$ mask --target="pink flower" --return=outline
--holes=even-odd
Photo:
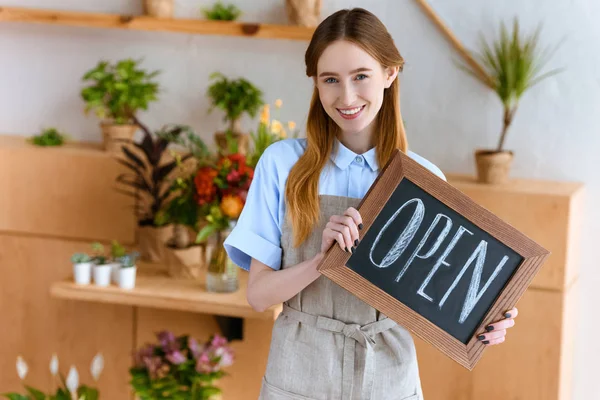
[[[154,352],[154,348],[152,345],[148,344],[147,345],[143,347],[138,351],[134,353],[134,365],[137,367],[146,367],[146,359],[151,358]]]
[[[229,347],[227,339],[219,335],[215,335],[209,344],[204,349],[199,358],[197,358],[196,369],[198,372],[203,373],[218,372],[223,368],[232,365],[234,358],[233,350]]]
[[[224,337],[217,334],[215,334],[211,342],[211,346],[216,347],[226,346],[228,343],[227,339]]]
[[[188,346],[192,354],[194,359],[196,359],[200,356],[201,352],[201,350],[195,338],[189,337],[188,340]]]
[[[236,170],[231,170],[233,171],[230,171],[226,178],[229,183],[235,183],[239,182],[241,177],[240,173]]]
[[[179,351],[174,351],[172,352],[166,356],[166,359],[170,362],[175,365],[183,364],[186,360],[186,356]]]
[[[165,353],[169,353],[173,351],[180,350],[179,344],[175,336],[172,332],[166,331],[162,331],[157,334],[157,337],[161,344],[162,348]]]

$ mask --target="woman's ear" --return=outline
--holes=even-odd
[[[399,67],[395,66],[396,67],[387,67],[384,72],[385,74],[385,87],[386,89],[390,87],[393,82],[396,78],[399,72]]]

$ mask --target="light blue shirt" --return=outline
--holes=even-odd
[[[245,205],[235,227],[225,241],[224,246],[233,263],[248,271],[253,257],[276,271],[281,268],[282,250],[280,246],[285,210],[285,186],[290,170],[306,149],[306,138],[286,139],[274,143],[265,150],[257,164]],[[319,195],[334,195],[362,199],[379,174],[375,147],[360,155],[353,152],[336,139],[330,159],[321,172],[319,184]],[[447,180],[441,170],[429,161],[409,150],[406,154],[441,178]]]

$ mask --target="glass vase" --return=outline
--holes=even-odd
[[[231,231],[232,225],[228,228],[215,233],[215,241],[210,261],[207,269],[206,284],[206,290],[209,292],[225,293],[237,291],[239,287],[238,272],[238,268],[229,257],[225,250],[223,243]]]

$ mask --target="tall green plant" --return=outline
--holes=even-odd
[[[229,130],[233,132],[238,131],[239,120],[243,113],[247,113],[253,118],[264,103],[262,98],[263,92],[246,79],[242,78],[234,80],[230,80],[218,71],[210,75],[210,80],[217,80],[207,89],[207,94],[212,101],[212,105],[209,109],[209,113],[215,108],[219,108],[225,111],[224,121],[229,123]]]
[[[85,112],[93,111],[100,119],[107,119],[116,124],[130,124],[138,110],[147,110],[149,103],[156,100],[159,89],[158,83],[153,80],[161,71],[155,71],[150,73],[138,67],[141,60],[124,59],[114,64],[102,60],[92,69],[85,73],[83,77],[83,82],[92,82],[91,86],[85,87],[81,92],[81,96],[86,103]]]
[[[489,44],[481,34],[480,39],[480,52],[473,52],[474,57],[483,65],[489,77],[489,81],[484,80],[472,66],[462,66],[463,69],[494,90],[502,102],[504,110],[503,117],[503,124],[499,142],[495,151],[499,152],[503,151],[506,134],[513,120],[523,93],[543,80],[558,73],[562,69],[555,69],[545,73],[541,72],[557,49],[558,45],[553,48],[540,49],[539,44],[540,25],[531,35],[521,36],[518,19],[514,18],[512,32],[509,33],[504,23],[501,23],[499,38]]]

